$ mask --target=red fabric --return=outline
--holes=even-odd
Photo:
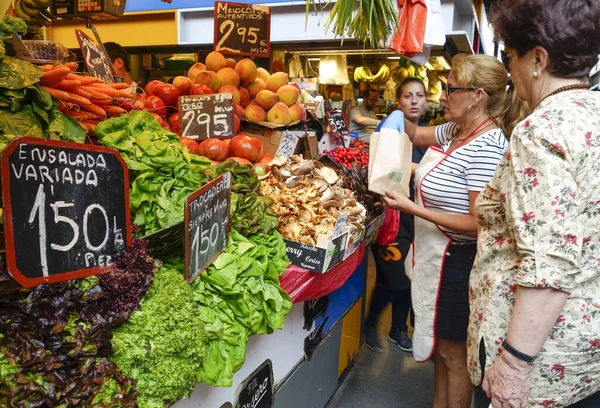
[[[427,6],[425,0],[398,0],[399,11],[398,16],[398,20],[399,24],[392,38],[389,48],[399,54],[411,57],[418,53],[423,52],[424,38],[427,16]]]
[[[377,236],[377,240],[382,246],[390,245],[395,242],[400,226],[400,212],[396,210],[386,206],[383,224],[380,229]]]
[[[292,299],[293,303],[298,303],[313,299],[319,298],[329,294],[340,288],[350,277],[362,262],[364,257],[365,245],[363,242],[353,254],[344,261],[341,262],[326,273],[322,274],[309,271],[294,265],[290,265],[280,279],[280,286],[289,294]]]

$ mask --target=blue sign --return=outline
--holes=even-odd
[[[172,3],[167,3],[160,0],[126,0],[125,12],[159,11],[164,10],[199,8],[214,8],[214,0],[173,0]],[[235,1],[239,3],[252,4],[262,4],[285,3],[289,4],[289,0],[264,0],[256,1],[252,0],[248,1]]]

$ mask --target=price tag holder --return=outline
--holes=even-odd
[[[274,401],[274,388],[272,362],[268,359],[257,368],[240,386],[235,407],[238,408],[272,408]]]
[[[99,45],[82,31],[76,29],[75,31],[83,56],[84,61],[90,75],[102,79],[105,83],[110,84],[114,83],[114,78],[112,72],[112,63],[109,57]]]
[[[348,218],[348,213],[345,212],[340,215],[337,219],[332,236],[332,240],[342,235],[345,231]]]
[[[203,140],[214,137],[219,138],[232,138],[235,134],[234,109],[233,95],[230,93],[222,93],[222,94],[183,96],[179,97],[180,128],[184,137]]]
[[[288,131],[284,131],[275,156],[283,156],[288,157],[292,155],[296,152],[300,138]]]
[[[316,319],[320,316],[324,316],[328,308],[329,304],[329,295],[322,296],[323,297],[306,301],[303,308],[304,323],[303,328],[308,331],[312,328],[312,326]]]
[[[341,110],[330,110],[326,112],[327,120],[331,130],[331,132],[335,137],[340,138],[348,136],[349,132],[347,119]]]
[[[226,54],[242,55],[260,57],[270,57],[270,35],[271,9],[265,6],[257,5],[216,1],[214,7],[214,50]]]
[[[13,140],[2,154],[2,192],[4,205],[7,266],[10,273],[19,284],[25,287],[31,287],[44,283],[52,283],[94,275],[114,270],[114,256],[131,243],[128,170],[119,153],[110,148],[27,137]]]
[[[230,223],[231,173],[227,172],[202,187],[188,197],[185,208],[185,276],[188,283],[190,283],[217,258],[228,245]]]
[[[304,343],[304,352],[306,360],[310,361],[317,347],[322,343],[324,336],[324,329],[326,322],[330,319],[327,316],[311,333],[305,338]]]

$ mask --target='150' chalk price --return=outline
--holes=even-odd
[[[204,255],[207,253],[213,248],[217,246],[220,234],[226,241],[229,220],[228,216],[219,223],[216,221],[211,224],[209,228],[203,229],[201,224],[197,225],[193,233],[191,244],[191,250],[194,255],[194,266],[199,264],[200,255]],[[223,246],[226,246],[227,242],[222,242]],[[227,201],[222,204],[227,206]]]
[[[60,213],[69,208],[78,209],[74,202],[57,201],[49,204],[53,212],[53,226],[63,223],[70,227],[72,239],[67,243],[50,243],[48,246],[47,237],[46,212],[46,195],[43,184],[40,185],[27,222],[33,227],[37,219],[39,239],[40,260],[43,276],[48,278],[48,249],[61,252],[67,252],[73,249],[83,234],[85,246],[88,251],[85,255],[86,266],[107,266],[114,265],[111,256],[99,255],[97,263],[95,253],[106,249],[110,236],[110,224],[106,210],[99,204],[90,204],[83,212],[82,235],[79,224],[75,220]],[[100,216],[104,223],[104,235],[100,242],[92,242],[90,235],[90,218]],[[117,228],[115,218],[113,232],[115,236],[114,241],[117,247],[124,246],[124,238],[121,230]],[[98,233],[97,229],[94,233]]]

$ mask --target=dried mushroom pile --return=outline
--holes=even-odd
[[[324,247],[332,234],[338,217],[345,212],[349,214],[347,226],[351,230],[363,230],[366,213],[364,206],[356,200],[352,191],[342,188],[341,181],[335,170],[324,166],[319,161],[305,160],[301,155],[294,155],[288,159],[283,156],[276,157],[271,163],[271,175],[261,182],[261,195],[271,198],[274,202],[271,207],[279,218],[279,230],[285,238],[310,245]]]

